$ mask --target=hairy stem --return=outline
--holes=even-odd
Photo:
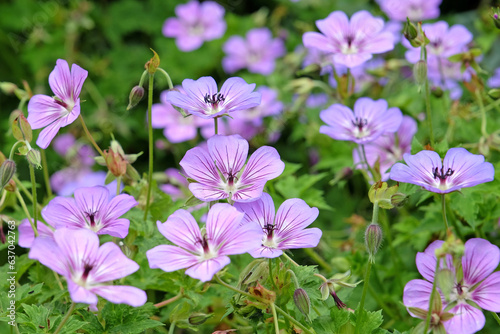
[[[16,197],[17,197],[19,202],[31,225],[34,232],[35,237],[39,236],[38,235],[38,232],[35,224],[29,213],[28,209],[25,203],[23,198],[18,189],[15,190]]]
[[[275,333],[278,334],[279,334],[279,328],[278,319],[276,311],[275,305],[276,304],[272,303],[270,305],[272,312],[273,316],[273,320],[275,329]]]
[[[156,304],[154,304],[155,307],[160,308],[165,306],[169,304],[178,300],[183,297],[184,289],[185,288],[181,287],[178,294],[175,296],[171,298]]]
[[[54,334],[58,334],[60,332],[67,321],[72,314],[75,308],[76,305],[73,301],[72,303],[69,310],[68,311],[60,324],[57,328]]]
[[[429,330],[430,320],[431,322],[432,309],[433,299],[435,298],[436,290],[436,284],[437,278],[436,280],[437,273],[439,269],[440,261],[441,260],[437,259],[434,273],[434,277],[431,294],[429,301],[429,303],[427,315],[424,329],[423,333],[427,333],[428,328]]]
[[[314,332],[309,329],[296,320],[292,317],[286,312],[277,306],[275,304],[276,311],[281,314],[289,321],[301,329],[306,333],[313,334]]]
[[[214,119],[214,134],[217,135],[218,133],[218,119],[216,116]]]
[[[103,152],[95,141],[88,129],[83,118],[81,114],[79,116],[80,122],[81,120],[82,127],[87,137],[94,147],[99,153],[103,158],[105,160],[106,160]]]
[[[272,284],[273,288],[277,291],[278,289],[274,280],[273,272],[272,267],[272,258],[269,258],[269,274]]]
[[[149,75],[148,101],[148,122],[149,144],[149,161],[148,180],[147,197],[145,209],[144,220],[148,219],[147,218],[148,212],[151,196],[151,189],[153,169],[153,139],[152,116],[152,111],[153,93],[153,89],[154,73]]]
[[[41,153],[42,167],[45,185],[46,186],[47,196],[50,198],[53,194],[52,189],[50,183],[50,179],[49,174],[47,161],[46,154],[44,149],[40,149]]]
[[[36,182],[34,168],[31,163],[29,165],[30,175],[32,186],[32,194],[33,202],[32,200],[33,210],[33,217],[34,223],[35,229],[34,227],[35,234],[37,237],[37,233],[36,228],[38,219],[37,204],[37,199]]]

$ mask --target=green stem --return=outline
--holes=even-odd
[[[293,265],[298,266],[299,266],[299,264],[289,257],[287,254],[283,252],[283,254],[281,254],[293,264]]]
[[[269,258],[269,274],[272,284],[273,288],[277,291],[278,289],[274,280],[273,272],[272,267],[272,258]]]
[[[3,205],[7,194],[7,191],[3,189],[2,190],[2,194],[0,198],[0,207],[1,209]]]
[[[66,314],[62,321],[54,333],[55,334],[59,333],[60,332],[67,321],[72,314],[76,305],[74,302],[73,302],[70,307],[70,308]]]
[[[369,281],[370,274],[372,265],[372,261],[369,259],[367,263],[367,268],[365,274],[363,288],[361,300],[359,305],[360,315],[360,319],[357,320],[357,324],[361,322],[361,318],[363,314],[364,307],[366,294],[368,289]],[[360,326],[356,326],[355,330],[355,334],[358,334]]]
[[[215,117],[214,120],[214,130],[215,128],[214,132],[216,136],[218,133],[218,117]]]
[[[269,301],[264,299],[248,293],[237,288],[232,286],[233,285],[228,284],[221,280],[219,276],[217,275],[218,274],[214,275],[215,279],[218,283],[231,290],[235,292],[245,296],[249,298],[252,298],[256,300],[265,304],[267,304],[270,302]]]
[[[20,144],[24,143],[26,141],[22,140],[20,140],[15,143],[14,144],[11,149],[9,156],[9,160],[13,160],[13,156],[15,151],[15,148]]]
[[[272,303],[270,305],[272,312],[273,316],[273,320],[276,334],[279,334],[279,328],[278,319],[276,311],[275,305],[276,304]]]
[[[305,253],[307,254],[315,261],[324,269],[329,272],[333,271],[332,270],[331,266],[313,249],[311,248],[304,248]]]
[[[432,306],[436,291],[436,281],[437,281],[436,277],[438,273],[440,262],[440,258],[436,259],[436,264],[434,273],[434,277],[431,294],[429,301],[428,311],[427,314],[426,321],[423,333],[427,333],[430,324],[432,311]]]
[[[430,94],[429,80],[426,77],[425,86],[425,92],[426,112],[429,126],[430,138],[431,146],[435,146],[435,141],[433,129],[431,113]]]
[[[39,236],[38,235],[38,232],[34,223],[33,220],[30,215],[27,207],[18,189],[17,190],[16,188],[15,193],[20,203],[22,208],[28,219],[31,225],[34,232],[35,237]]]
[[[13,179],[15,182],[17,186],[29,200],[33,203],[33,199],[32,195],[16,176],[14,176]],[[41,211],[43,207],[39,204],[37,202],[38,209]]]
[[[477,98],[481,113],[481,133],[483,137],[488,137],[487,128],[487,122],[486,113],[481,95],[480,91],[478,90],[476,90],[476,98]]]
[[[56,281],[58,285],[61,290],[64,290],[64,286],[63,286],[58,274],[54,271],[52,271],[55,277]]]
[[[117,196],[120,195],[121,189],[121,176],[117,177],[117,185],[116,194]]]
[[[32,203],[33,207],[33,216],[35,229],[38,221],[37,202],[37,195],[36,182],[34,168],[31,163],[29,165],[30,175],[32,186],[32,195],[33,199]],[[37,233],[34,234],[37,235]]]
[[[47,161],[46,154],[44,149],[40,149],[41,153],[42,165],[44,180],[48,197],[52,197],[53,193],[51,187]]]
[[[290,275],[294,284],[295,289],[299,289],[300,287],[300,286],[298,282],[297,278],[294,272],[290,269],[287,270],[287,271]]]
[[[80,122],[81,120],[82,127],[87,137],[94,147],[99,153],[103,158],[106,161],[103,151],[102,151],[93,138],[89,131],[81,114],[79,116]]]
[[[181,287],[178,294],[175,296],[162,302],[153,305],[156,306],[154,307],[160,308],[165,306],[173,302],[174,302],[183,297],[184,293],[184,289],[185,288]]]
[[[499,325],[500,325],[500,319],[497,313],[495,312],[490,312],[493,316]]]
[[[372,222],[372,223],[377,224],[378,224],[379,210],[379,206],[377,201],[375,201],[375,203],[373,205]]]
[[[368,169],[372,175],[373,180],[375,183],[377,176],[375,172],[368,162],[364,145],[360,144],[364,162],[366,165]]]
[[[148,101],[148,122],[149,144],[149,162],[148,181],[147,198],[145,210],[144,219],[145,221],[147,218],[148,212],[151,196],[151,189],[153,169],[153,138],[152,117],[152,113],[153,91],[153,87],[154,73],[149,75]]]
[[[157,71],[161,72],[166,78],[167,80],[167,82],[169,89],[173,89],[174,88],[173,85],[172,81],[169,75],[166,71],[161,68],[157,68]]]
[[[168,334],[174,334],[175,331],[176,321],[173,321],[170,326],[169,329]]]
[[[446,202],[445,195],[447,194],[443,194],[441,195],[442,199],[442,212],[444,224],[445,224],[446,232],[447,234],[449,231],[449,227],[446,214]]]
[[[286,312],[277,306],[275,304],[276,311],[281,314],[289,321],[304,331],[305,333],[314,334],[314,332],[309,329],[296,320],[292,317]]]

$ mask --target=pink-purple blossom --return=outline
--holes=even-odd
[[[494,72],[492,76],[488,79],[487,83],[490,88],[500,88],[500,68],[497,68]]]
[[[494,312],[500,312],[500,272],[494,272],[500,262],[500,249],[485,239],[475,238],[468,240],[465,244],[465,253],[461,260],[461,268],[456,268],[451,255],[447,255],[445,259],[441,260],[440,269],[445,268],[452,271],[453,281],[444,283],[451,285],[452,289],[447,301],[439,288],[440,298],[444,299],[443,308],[449,309],[449,312],[454,314],[453,318],[443,323],[447,333],[460,334],[472,334],[482,329],[485,323],[485,318],[482,309]],[[416,259],[417,269],[426,280],[416,279],[409,282],[405,285],[403,300],[405,307],[415,307],[427,310],[432,289],[432,283],[435,277],[436,259],[435,251],[443,245],[443,241],[437,240],[428,246],[425,251],[417,254]],[[470,302],[475,303],[478,307],[473,306]],[[459,272],[463,270],[463,275]]]
[[[412,21],[419,21],[437,18],[440,15],[439,6],[443,0],[376,0],[382,10],[391,20],[402,21],[406,21],[407,16]]]
[[[34,232],[31,224],[28,218],[24,218],[18,228],[19,235],[19,239],[18,243],[20,247],[26,248],[30,248],[32,245],[35,238]],[[40,237],[46,237],[53,238],[55,226],[53,222],[47,222],[47,225],[40,221],[37,221],[36,228],[37,226],[37,231]]]
[[[225,11],[223,7],[214,1],[207,1],[200,3],[197,1],[191,1],[186,4],[179,4],[175,9],[176,17],[167,19],[164,24],[162,31],[164,36],[176,38],[177,47],[182,51],[186,52],[196,50],[206,41],[217,39],[223,36],[226,30],[226,23],[224,20],[224,15]]]
[[[391,168],[390,179],[400,182],[415,184],[420,186],[429,191],[442,194],[460,190],[461,188],[472,187],[479,184],[492,181],[494,178],[494,168],[492,164],[484,161],[484,156],[472,154],[463,148],[450,148],[442,162],[439,154],[433,151],[423,150],[414,155],[404,154],[404,160],[407,164],[397,163]]]
[[[347,107],[341,104],[335,104],[320,112],[320,117],[327,125],[320,126],[320,132],[338,140],[352,141],[359,144],[365,144],[373,141],[385,133],[392,133],[397,131],[402,121],[402,114],[398,107],[388,108],[387,102],[382,99],[375,101],[369,98],[364,97],[358,99],[354,105],[354,111]]]
[[[74,192],[74,198],[66,197],[55,197],[42,211],[42,215],[45,221],[53,225],[58,229],[64,227],[72,229],[88,229],[98,234],[108,234],[115,237],[123,238],[127,236],[130,222],[127,218],[119,218],[139,203],[132,196],[125,194],[121,194],[111,198],[110,193],[107,188],[100,186],[95,187],[79,188]]]
[[[223,49],[226,54],[222,61],[222,66],[226,73],[233,73],[243,68],[247,68],[249,72],[267,75],[271,74],[274,70],[275,66],[275,60],[284,55],[286,51],[284,43],[280,38],[273,39],[271,31],[267,28],[256,28],[248,32],[245,39],[239,36],[231,36],[224,45]]]
[[[303,35],[303,43],[305,47],[318,49],[324,52],[333,54],[333,63],[345,65],[350,68],[357,66],[372,58],[372,55],[386,52],[394,49],[394,39],[391,33],[384,30],[384,21],[380,18],[376,18],[366,11],[360,11],[355,13],[350,20],[344,12],[340,11],[334,11],[325,19],[316,21],[316,24],[321,33],[313,32],[308,32]]]
[[[29,258],[34,259],[66,278],[69,292],[72,300],[76,303],[86,303],[95,308],[98,301],[97,294],[113,303],[124,303],[136,307],[141,306],[146,302],[147,297],[145,292],[135,287],[119,285],[111,285],[112,281],[126,277],[139,269],[139,265],[125,256],[116,244],[108,242],[99,247],[99,239],[96,234],[88,230],[72,230],[64,228],[55,231],[52,238],[39,237],[35,239],[29,253]]]
[[[186,268],[185,274],[204,282],[211,280],[213,276],[230,262],[229,255],[243,254],[255,248],[261,236],[261,230],[257,225],[249,224],[241,224],[244,214],[228,204],[218,203],[211,208],[208,214],[205,230],[202,234],[196,221],[188,211],[182,209],[178,210],[171,215],[165,223],[157,222],[158,229],[162,235],[175,245],[159,245],[146,252],[147,257],[151,268],[159,268],[166,272],[170,272]]]
[[[185,93],[173,90],[167,93],[165,100],[175,106],[179,107],[196,116],[204,118],[210,118],[219,117],[234,111],[249,109],[255,107],[261,103],[261,94],[254,91],[256,84],[247,84],[242,78],[234,77],[227,79],[219,91],[215,80],[211,77],[202,77],[197,80],[187,79],[183,80],[182,87]]]
[[[259,200],[248,203],[235,203],[235,207],[240,211],[245,213],[244,222],[246,224],[257,225],[261,231],[260,242],[257,247],[249,252],[254,258],[264,257],[269,258],[274,258],[282,255],[283,250],[302,248],[311,248],[317,246],[321,238],[322,232],[319,228],[305,228],[315,221],[319,213],[318,209],[314,207],[310,207],[301,199],[296,198],[285,200],[276,213],[274,203],[269,194],[263,193]]]
[[[38,94],[33,96],[30,100],[28,106],[28,121],[33,129],[45,128],[40,133],[36,143],[40,147],[45,149],[56,135],[60,128],[68,125],[75,121],[80,114],[80,93],[84,82],[87,77],[88,72],[76,64],[73,64],[70,71],[67,61],[62,59],[58,59],[55,67],[49,76],[49,84],[55,95],[54,97]]]
[[[224,136],[216,135],[209,139],[207,147],[196,147],[189,150],[180,162],[186,176],[194,181],[189,184],[189,188],[195,197],[203,201],[213,201],[228,198],[229,201],[246,202],[258,199],[261,195],[266,182],[279,176],[283,171],[285,166],[275,148],[267,146],[262,146],[254,152],[246,163],[249,147],[248,142],[239,135]]]

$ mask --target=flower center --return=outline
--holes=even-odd
[[[265,231],[266,236],[264,236],[262,243],[262,245],[267,247],[270,248],[277,248],[277,244],[275,240],[274,239],[274,232],[276,228],[277,227],[273,224],[265,224],[263,228],[264,233]]]
[[[87,282],[90,271],[93,269],[94,265],[84,260],[83,271],[79,277],[77,276],[72,276],[74,277],[73,281],[80,286],[85,287],[87,286]],[[78,273],[74,273],[77,275],[78,275]]]
[[[364,119],[356,117],[355,120],[351,121],[354,127],[355,127],[353,132],[354,132],[355,137],[360,138],[367,136],[369,133],[369,131],[367,127],[367,123],[368,123],[367,119]]]
[[[344,54],[354,54],[358,53],[358,48],[354,45],[353,44],[354,40],[354,36],[353,36],[349,34],[345,37],[346,43],[343,43],[341,47],[341,52]]]
[[[447,177],[453,175],[454,172],[455,171],[450,168],[447,169],[446,174],[444,171],[444,167],[441,167],[440,171],[438,167],[437,166],[434,170],[433,168],[433,175],[434,179],[440,178],[442,181],[446,180]]]
[[[96,222],[96,216],[98,212],[99,211],[95,211],[93,212],[85,212],[85,214],[88,219],[87,223],[92,231],[96,232],[100,229],[99,222]]]
[[[223,103],[225,100],[225,99],[224,95],[220,93],[216,93],[212,95],[210,95],[207,93],[204,97],[204,101],[205,103],[210,105],[212,109],[216,111],[217,112],[219,108],[219,104]]]
[[[203,261],[211,259],[217,257],[217,252],[212,250],[209,245],[207,236],[205,235],[200,239],[198,239],[196,243],[199,243],[203,249],[203,254],[200,255],[200,262]]]

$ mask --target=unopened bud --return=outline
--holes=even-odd
[[[190,325],[198,326],[206,322],[206,320],[207,320],[213,316],[213,314],[195,313],[194,313],[190,315],[188,319]]]
[[[499,29],[500,29],[500,10],[499,8],[493,9],[495,8],[492,8],[491,17],[495,26]]]
[[[39,150],[35,149],[30,149],[32,150],[29,150],[26,156],[26,157],[28,161],[33,167],[38,168],[42,168],[41,163],[41,155]]]
[[[296,289],[293,296],[294,302],[297,308],[307,317],[309,316],[311,304],[310,299],[308,295],[304,289],[300,288]]]
[[[424,60],[420,60],[414,65],[413,69],[413,73],[415,80],[418,85],[422,85],[426,82],[427,78],[427,64]]]
[[[14,161],[7,158],[0,167],[0,190],[4,190],[2,189],[7,186],[13,177],[15,173],[16,169],[16,165]]]
[[[20,113],[17,118],[14,119],[12,123],[12,128],[13,136],[18,140],[23,140],[29,143],[32,141],[32,131],[31,127],[26,118],[22,113]]]
[[[114,151],[110,148],[109,150],[104,150],[105,161],[109,171],[115,176],[118,177],[122,176],[126,173],[127,169],[127,162],[120,153]]]
[[[155,73],[160,64],[160,59],[157,53],[152,49],[151,50],[154,54],[154,55],[145,65],[145,69],[149,72],[147,73],[153,74]]]
[[[405,37],[410,43],[417,38],[418,34],[418,32],[416,26],[412,23],[410,21],[408,17],[407,20],[404,25],[403,33]]]
[[[492,90],[488,91],[488,96],[495,100],[499,99],[500,97],[500,89],[490,89]]]
[[[145,92],[143,87],[137,85],[133,87],[129,95],[129,103],[127,107],[127,110],[129,110],[133,108],[141,101],[143,97]]]
[[[431,92],[432,92],[432,95],[438,98],[441,98],[443,95],[443,91],[440,87],[437,87],[433,88]]]
[[[12,95],[18,88],[14,83],[8,82],[0,82],[0,89],[4,94],[8,95]]]
[[[323,282],[325,283],[322,283],[319,289],[321,294],[321,300],[325,301],[326,300],[327,300],[330,294],[330,288],[328,282]]]
[[[402,193],[395,193],[395,194],[391,196],[391,204],[395,207],[401,207],[405,205],[408,200],[408,196],[406,194]]]
[[[380,247],[383,239],[383,233],[381,227],[375,223],[371,223],[367,228],[365,232],[365,245],[370,257],[370,261],[374,262],[374,258]]]

